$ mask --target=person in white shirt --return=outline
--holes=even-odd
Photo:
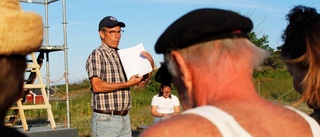
[[[152,99],[151,104],[151,114],[155,117],[154,119],[154,123],[158,123],[163,120],[176,116],[180,114],[180,104],[179,100],[176,96],[171,94],[172,89],[171,84],[163,83],[160,86],[159,90],[159,94],[154,96]]]

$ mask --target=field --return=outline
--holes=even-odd
[[[292,105],[299,98],[299,94],[293,89],[291,76],[284,70],[280,70],[276,71],[267,70],[264,72],[255,73],[253,81],[254,81],[257,91],[262,97],[273,102],[279,103],[285,105]],[[91,97],[89,81],[87,80],[83,80],[69,85],[70,111],[70,121],[72,128],[77,128],[78,130],[79,137],[87,137],[91,136],[91,114],[90,101]],[[133,88],[132,91],[132,109],[130,110],[131,120],[131,124],[133,131],[136,131],[139,126],[146,126],[152,124],[153,118],[150,113],[150,106],[151,100],[153,95],[157,94],[157,89],[160,84],[156,82],[152,78],[147,88],[143,89]],[[66,101],[51,101],[52,108],[53,114],[57,123],[66,125]],[[38,110],[36,111],[28,111],[26,114],[26,118],[31,117],[38,120],[38,122],[42,121],[46,119],[46,111]],[[52,88],[55,88],[57,92],[56,95],[58,97],[63,98],[65,89],[64,90],[64,85],[57,85]],[[311,110],[307,108],[305,104],[301,104],[295,107],[307,113],[311,113]],[[176,89],[173,89],[173,94],[177,95]]]

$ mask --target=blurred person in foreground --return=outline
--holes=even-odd
[[[93,111],[92,118],[92,137],[131,137],[132,135],[129,111],[131,108],[131,94],[130,87],[136,86],[143,87],[147,84],[152,72],[149,73],[144,76],[135,75],[129,78],[126,78],[124,70],[117,52],[120,41],[123,32],[122,28],[126,26],[123,22],[119,22],[114,16],[106,16],[99,22],[98,30],[101,41],[101,45],[92,51],[86,62],[86,69],[91,85],[92,98],[91,105]],[[154,68],[154,64],[152,56],[147,52],[144,51],[140,53],[150,61],[152,68]]]
[[[143,137],[151,136],[156,137],[173,136],[178,137],[205,137],[222,136],[226,137],[275,136],[287,137],[298,136],[310,137],[315,136],[320,136],[320,128],[316,121],[304,113],[290,107],[285,107],[265,100],[258,95],[252,80],[252,72],[267,55],[265,51],[255,46],[248,38],[247,33],[251,31],[253,27],[252,21],[248,18],[231,11],[207,8],[209,9],[198,9],[190,12],[178,19],[165,30],[156,43],[155,47],[156,53],[164,53],[165,65],[161,66],[156,75],[156,80],[160,82],[167,82],[172,80],[173,85],[177,88],[181,103],[185,111],[180,115],[151,126],[143,131],[140,135]]]
[[[7,112],[14,102],[15,102],[22,96],[24,83],[24,78],[26,66],[26,57],[28,54],[38,50],[42,44],[43,36],[43,30],[42,17],[36,13],[30,12],[25,12],[21,10],[20,4],[18,0],[1,0],[0,3],[0,115],[1,119],[0,124],[0,130],[1,136],[25,137],[25,135],[14,128],[5,126],[5,119]]]
[[[288,24],[282,36],[284,43],[280,48],[281,50],[281,55],[283,59],[286,64],[288,70],[293,77],[293,84],[295,89],[302,95],[300,99],[297,103],[298,104],[305,101],[308,106],[315,111],[310,115],[320,124],[320,15],[315,8],[308,7],[300,5],[290,10],[286,17],[288,21]]]
[[[180,114],[180,103],[178,97],[172,94],[172,88],[171,83],[161,83],[159,90],[159,92],[157,95],[153,96],[151,103],[151,113],[154,117],[154,124],[178,115]]]

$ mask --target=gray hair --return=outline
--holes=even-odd
[[[203,67],[210,67],[210,70],[215,70],[213,69],[222,64],[228,65],[231,68],[236,67],[233,69],[236,69],[238,63],[248,63],[252,69],[257,68],[259,65],[269,54],[267,51],[256,46],[250,41],[244,38],[238,39],[228,39],[216,40],[202,43],[191,46],[183,49],[179,49],[178,52],[180,52],[185,59],[186,63],[190,64],[196,68]],[[165,61],[167,65],[168,69],[172,76],[177,76],[177,66],[169,54],[165,54]],[[229,61],[231,62],[224,62]],[[227,59],[232,59],[230,60]]]

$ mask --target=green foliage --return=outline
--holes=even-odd
[[[269,69],[265,69],[262,71],[255,71],[254,76],[254,82],[256,86],[257,90],[262,97],[268,100],[285,103],[285,104],[296,101],[300,96],[293,88],[292,82],[292,78],[289,73],[286,70],[280,69],[275,70],[270,68]]]
[[[274,51],[274,49],[269,46],[268,36],[266,35],[264,35],[261,37],[259,39],[255,33],[256,32],[252,32],[248,33],[251,42],[255,44],[256,46],[266,50],[270,53],[270,56],[266,59],[264,61],[262,65],[265,67],[272,67],[273,69],[284,68],[284,64],[279,55],[279,53]]]
[[[137,127],[146,125],[145,126],[152,124],[153,118],[151,114],[151,108],[150,106],[152,97],[158,92],[154,91],[149,91],[147,90],[148,88],[144,89],[133,89],[131,93],[132,93],[132,109],[130,110],[131,122],[132,127],[136,128]]]
[[[77,95],[71,98],[70,103],[70,122],[72,127],[78,129],[78,132],[79,136],[91,136],[91,120],[92,112],[90,103],[91,99],[91,91],[86,86],[85,90],[79,91]]]
[[[285,64],[281,58],[279,54],[279,52],[271,52],[271,54],[268,58],[264,60],[263,66],[269,66],[273,68],[274,69],[281,69],[285,68],[285,66],[284,68]]]
[[[250,39],[250,41],[256,45],[257,46],[266,50],[270,52],[273,52],[274,49],[271,48],[268,43],[269,42],[268,39],[268,35],[264,35],[260,38],[257,38],[257,34],[256,36],[255,32],[252,32],[248,33],[248,35]]]
[[[291,77],[290,73],[286,70],[282,69],[278,69],[274,70],[276,69],[267,68],[263,68],[260,70],[255,70],[253,74],[253,76],[254,78],[260,80],[260,79],[275,78],[288,79],[292,78]]]
[[[83,80],[73,83],[69,83],[68,86],[69,91],[74,90],[78,90],[90,87],[90,81],[87,79],[83,79]],[[60,84],[62,85],[56,85],[52,87],[54,88],[56,92],[60,93],[64,93],[66,90],[66,85],[64,84]]]

